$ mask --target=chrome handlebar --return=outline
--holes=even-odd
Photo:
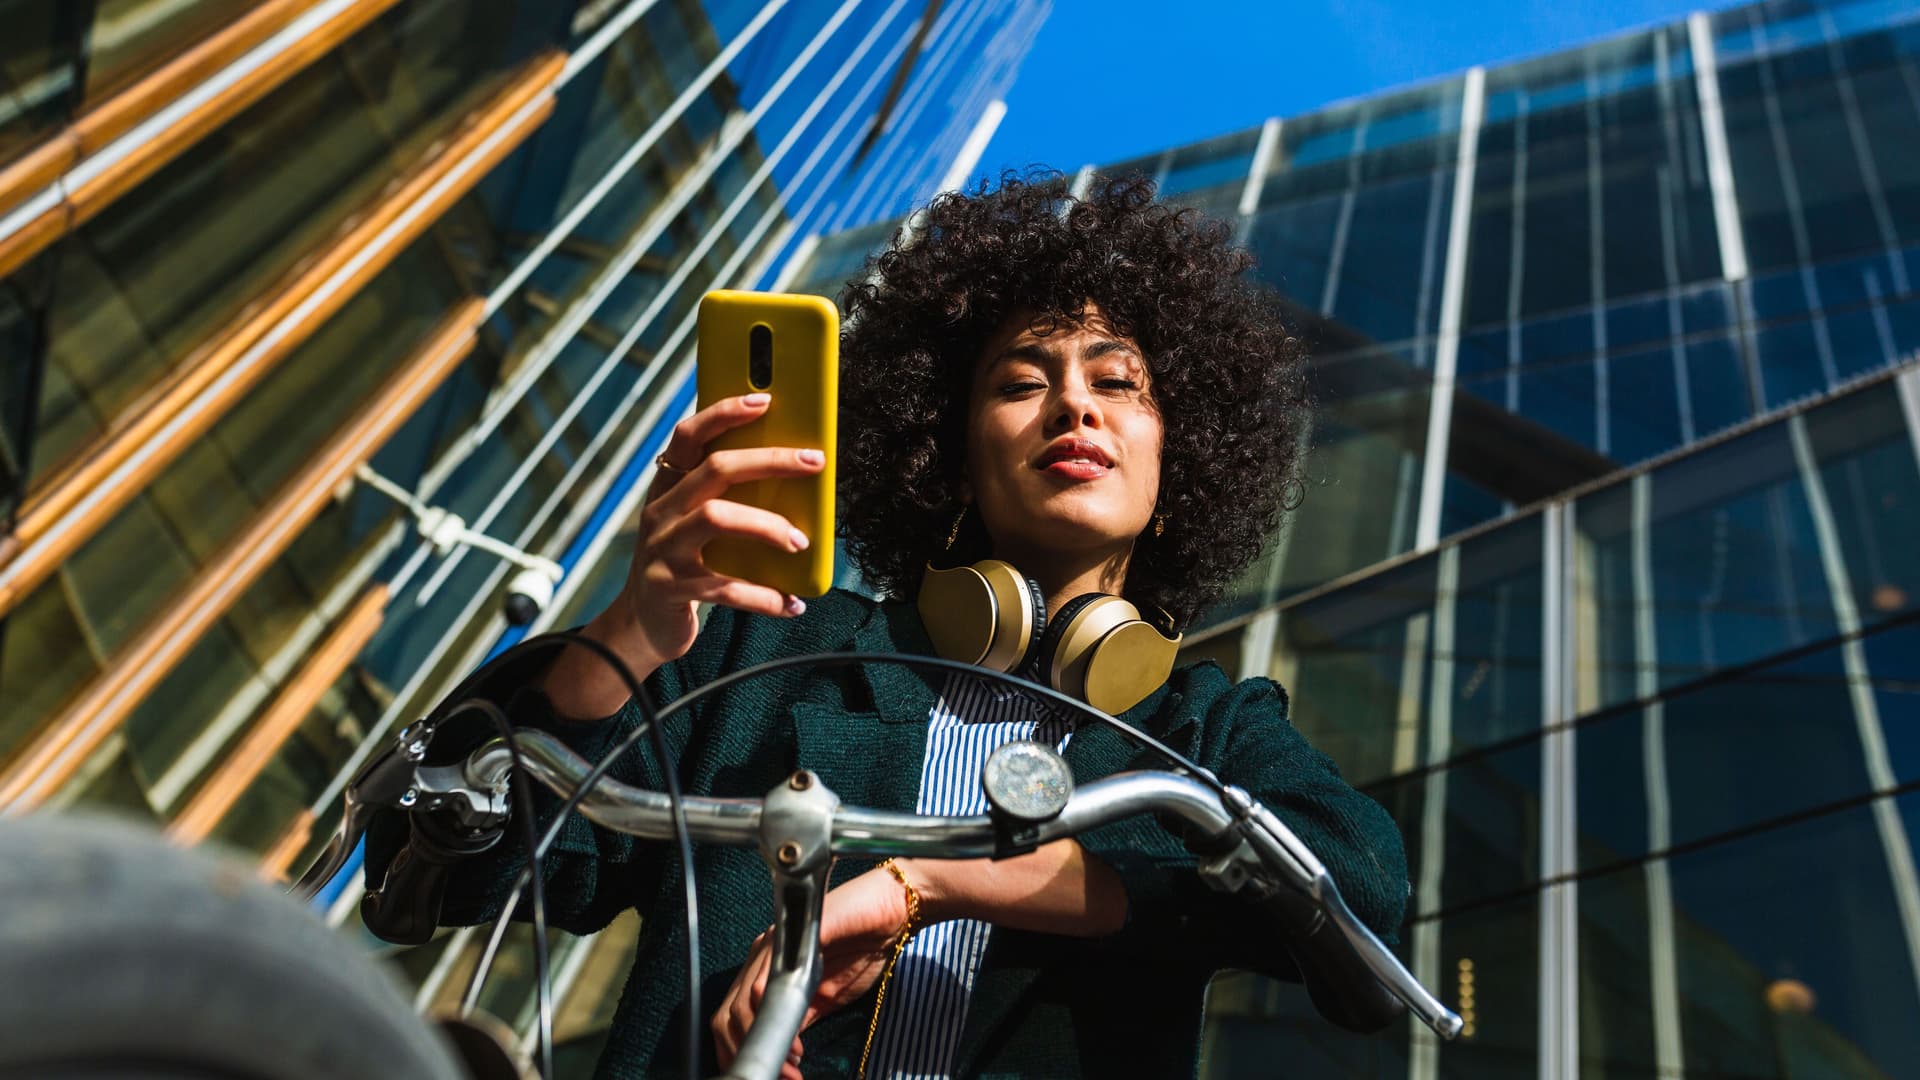
[[[1198,779],[1171,772],[1141,771],[1116,774],[1071,790],[1055,816],[1040,822],[1012,822],[995,814],[941,817],[846,806],[810,772],[800,770],[762,799],[685,796],[679,802],[693,841],[758,848],[772,875],[776,904],[770,976],[754,1024],[726,1076],[746,1080],[777,1077],[820,979],[819,928],[829,868],[834,856],[962,859],[1010,855],[1143,813],[1170,814],[1203,840],[1198,873],[1212,888],[1249,895],[1295,927],[1294,956],[1322,1013],[1347,1012],[1346,1026],[1379,1028],[1403,1006],[1444,1039],[1461,1030],[1462,1019],[1438,1001],[1349,909],[1324,864],[1278,817],[1239,788],[1226,787],[1224,796]],[[505,821],[513,753],[499,737],[484,744],[458,764],[428,768],[404,732],[397,750],[370,763],[348,788],[342,827],[325,855],[294,889],[310,896],[335,873],[365,831],[372,808],[444,809],[468,824]],[[603,777],[578,802],[579,813],[601,826],[638,837],[665,840],[676,836],[670,797]],[[533,778],[564,798],[574,795],[592,765],[549,733],[524,728],[514,733],[515,746]]]

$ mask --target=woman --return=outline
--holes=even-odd
[[[718,402],[682,421],[659,460],[624,591],[585,631],[624,656],[661,702],[744,665],[794,653],[850,649],[932,654],[913,599],[927,565],[1004,558],[1038,584],[1050,616],[1084,592],[1114,593],[1183,626],[1254,560],[1293,487],[1306,427],[1301,348],[1220,224],[1155,203],[1146,180],[1104,183],[1084,199],[1068,198],[1057,176],[1029,182],[1009,175],[994,192],[941,196],[845,297],[839,503],[848,553],[883,603],[838,589],[813,603],[705,571],[698,552],[714,536],[750,537],[787,551],[816,543],[776,515],[726,500],[732,484],[821,469],[819,454],[780,447],[707,452],[713,437],[762,413],[764,394]],[[1290,972],[1276,928],[1237,898],[1208,891],[1180,842],[1151,820],[1130,820],[1003,861],[896,860],[891,866],[837,864],[822,923],[826,976],[788,1075],[853,1075],[868,1052],[867,1075],[1193,1075],[1205,986],[1221,967]],[[667,729],[690,792],[759,796],[797,767],[811,768],[850,805],[967,813],[983,752],[1011,737],[1036,737],[1061,745],[1079,780],[1164,764],[1105,728],[1072,729],[1069,718],[966,677],[925,680],[894,664],[783,673],[728,690]],[[1397,929],[1407,889],[1404,856],[1392,821],[1287,724],[1285,692],[1263,677],[1231,684],[1215,664],[1188,665],[1124,715],[1272,807],[1329,865],[1354,911],[1383,937]],[[680,871],[666,847],[596,830],[572,820],[551,859],[547,897],[555,925],[590,932],[629,906],[643,913],[640,949],[601,1066],[602,1076],[679,1075],[684,1017]],[[702,901],[706,1072],[729,1061],[744,1035],[766,967],[767,876],[753,851],[704,847],[695,854]],[[553,729],[590,757],[603,753],[634,720],[621,681],[596,657],[572,648],[546,668],[495,681],[521,721]],[[466,867],[449,898],[448,922],[474,922],[499,908],[515,856],[504,843],[494,860]],[[879,976],[909,915],[917,927],[876,1016]],[[626,782],[658,788],[657,765],[636,752],[613,771]],[[392,844],[374,844],[374,873]]]

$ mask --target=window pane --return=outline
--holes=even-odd
[[[1577,659],[1584,712],[1832,636],[1838,630],[1828,561],[1838,565],[1852,594],[1849,607],[1870,627],[1910,608],[1920,592],[1920,572],[1887,554],[1900,546],[1920,502],[1920,478],[1908,429],[1892,384],[1884,383],[1832,401],[1791,423],[1803,424],[1814,467],[1813,479],[1799,470],[1790,422],[1778,423],[1662,467],[1644,481],[1644,496],[1631,483],[1615,485],[1580,500],[1575,513],[1584,589],[1590,590],[1593,623]],[[1827,515],[1840,550],[1824,550],[1815,512]],[[1810,501],[1809,484],[1816,477],[1821,506]]]
[[[68,560],[65,576],[40,585],[37,594],[70,587],[74,606],[102,656],[113,656],[151,623],[193,577],[215,560],[321,446],[337,432],[411,354],[459,294],[436,238],[431,233],[406,251],[293,354],[269,373],[247,398],[190,447]],[[209,717],[204,705],[188,707],[171,698],[168,687],[200,703],[216,679],[164,683],[142,708],[170,733],[153,739],[156,757],[141,762],[148,777],[177,756]],[[238,631],[239,640],[278,639],[311,605],[303,595],[298,603],[281,604],[274,622]],[[30,715],[8,695],[6,728],[26,732],[47,721],[54,698],[38,704]],[[251,663],[231,667],[242,682],[251,674]],[[250,659],[258,664],[274,646],[262,645]],[[230,629],[246,617],[242,607],[229,615]],[[16,639],[8,641],[8,650],[32,648]],[[144,746],[145,733],[136,726],[133,743]],[[343,562],[352,552],[343,550],[333,556]]]
[[[88,45],[86,98],[94,104],[257,6],[247,0],[93,0],[94,15]]]
[[[79,95],[75,82],[85,27],[81,23],[82,7],[68,0],[15,0],[0,7],[0,19],[6,26],[6,48],[0,50],[0,118],[0,166],[32,149],[66,121]]]
[[[40,476],[98,436],[119,412],[213,338],[231,328],[250,304],[314,251],[326,247],[349,215],[367,205],[470,107],[494,90],[524,46],[504,42],[513,2],[489,0],[483,10],[445,1],[397,8],[198,143],[88,223],[61,250],[47,323],[48,361],[33,462]]]
[[[1896,874],[1889,865],[1885,814],[1864,805],[1680,855],[1666,863],[1631,867],[1580,882],[1581,1040],[1585,1077],[1644,1077],[1659,1059],[1652,1007],[1659,972],[1669,972],[1676,993],[1679,1052],[1689,1074],[1774,1078],[1895,1075],[1920,1056],[1920,1032],[1911,1021],[1920,1005],[1907,939],[1916,929],[1902,922]],[[1904,796],[1889,806],[1909,829],[1920,820],[1920,797]]]

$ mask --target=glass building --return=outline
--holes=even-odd
[[[1462,1038],[1445,1046],[1411,1026],[1372,1039],[1321,1024],[1298,989],[1239,975],[1215,983],[1205,1075],[1293,1077],[1870,1078],[1920,1076],[1920,558],[1920,408],[1920,5],[1873,0],[1792,0],[1720,10],[1563,52],[1385,93],[1097,170],[1156,175],[1168,197],[1232,220],[1312,342],[1321,418],[1305,504],[1259,566],[1188,636],[1188,655],[1288,685],[1294,723],[1393,811],[1407,839],[1414,880],[1402,956],[1468,1023]],[[891,233],[884,222],[825,239],[795,280],[831,295]]]
[[[161,823],[176,837],[237,845],[276,874],[306,864],[336,821],[341,787],[366,756],[510,637],[499,611],[509,564],[467,548],[436,550],[362,469],[567,572],[542,626],[579,608],[585,573],[637,496],[645,467],[691,400],[693,308],[707,289],[770,287],[811,235],[897,213],[970,165],[1050,4],[1044,0],[291,0],[27,0],[5,4],[0,64],[0,810],[101,806]],[[557,942],[563,1036],[592,1036],[633,935],[630,925],[595,942]],[[476,951],[457,934],[400,959],[431,1002]],[[486,993],[493,1011],[525,1027],[529,996],[509,957]],[[328,896],[331,918],[348,921],[361,886],[342,879]]]

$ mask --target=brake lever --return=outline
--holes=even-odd
[[[1256,899],[1273,899],[1273,893],[1290,892],[1314,903],[1307,929],[1314,940],[1315,964],[1331,975],[1352,965],[1349,957],[1356,958],[1388,993],[1443,1039],[1453,1039],[1464,1025],[1461,1017],[1443,1004],[1419,982],[1348,907],[1330,873],[1297,834],[1267,808],[1238,787],[1228,786],[1229,806],[1241,821],[1243,834],[1267,875],[1248,874],[1244,864],[1237,870],[1225,866],[1235,860],[1233,853],[1222,857],[1208,879],[1223,884],[1252,884],[1250,879],[1266,881],[1269,896]],[[1374,1026],[1383,1014],[1381,1003],[1362,993],[1342,1007],[1330,1000],[1336,1011],[1346,1011],[1357,1027]],[[1323,934],[1328,922],[1344,941],[1345,949],[1329,948],[1333,943]],[[1309,912],[1303,906],[1280,898],[1277,909],[1302,914]],[[1281,871],[1281,880],[1271,881],[1271,871]],[[1316,994],[1316,1005],[1328,1012]]]
[[[498,737],[455,764],[433,766],[423,764],[438,726],[424,719],[401,729],[388,749],[370,759],[344,788],[342,821],[321,856],[290,889],[291,895],[303,900],[311,899],[344,865],[365,836],[375,812],[382,809],[436,811],[445,809],[463,828],[485,831],[505,822],[509,815],[508,784],[511,768],[511,752]]]
[[[402,730],[392,747],[368,760],[345,788],[342,796],[343,810],[341,821],[327,847],[315,862],[290,889],[290,894],[301,900],[310,900],[337,874],[363,839],[375,811],[383,806],[397,805],[409,788],[414,764],[424,757],[431,730],[423,720]]]

